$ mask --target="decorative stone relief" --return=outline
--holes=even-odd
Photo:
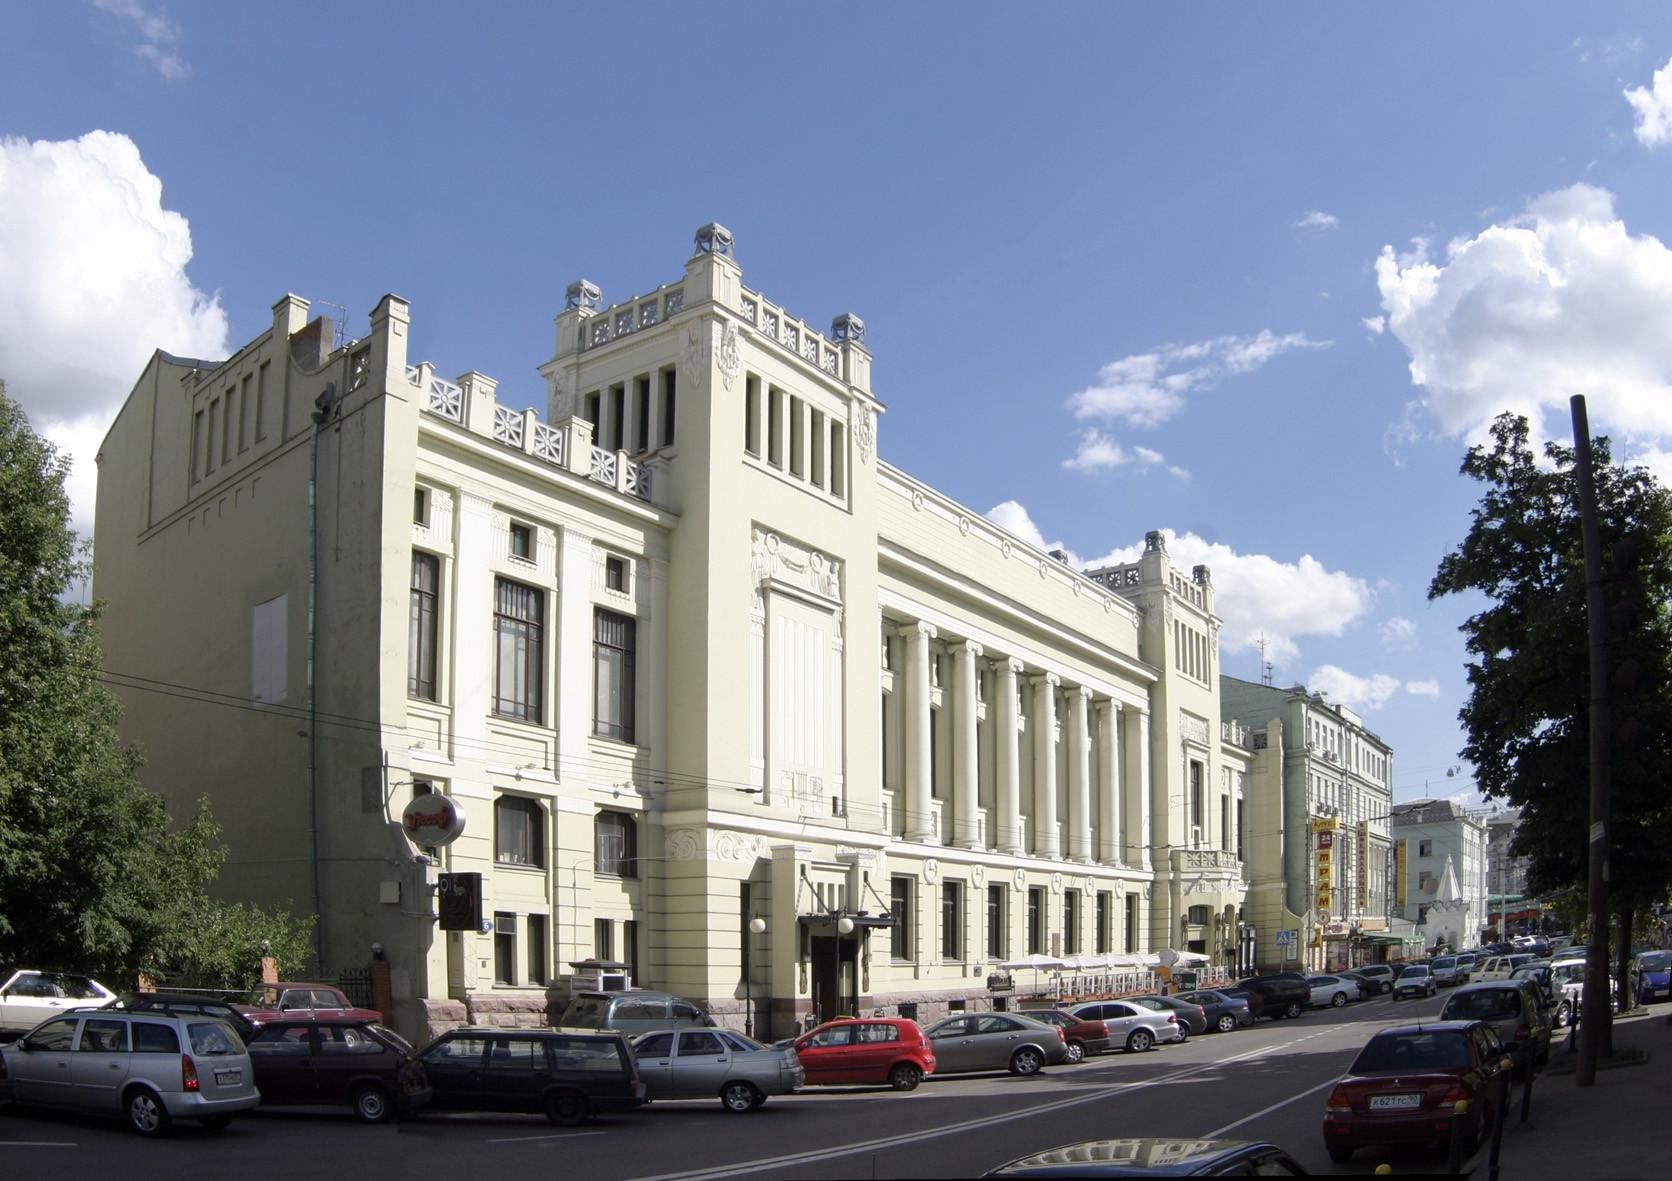
[[[911,499],[914,510],[918,511],[922,511],[925,505],[925,498],[921,491],[913,490]]]
[[[706,322],[695,321],[687,326],[681,358],[681,374],[685,382],[695,384],[700,382],[709,364],[711,353],[710,325]]]
[[[741,363],[738,332],[735,324],[728,320],[723,324],[717,358],[723,384],[727,391],[731,389],[740,371]]]
[[[868,407],[859,407],[854,425],[855,440],[858,445],[861,461],[865,463],[869,463],[875,442],[875,430],[874,415]]]
[[[973,883],[978,889],[983,887],[985,883],[985,868],[978,864],[971,869],[971,878]]]
[[[714,835],[714,854],[717,859],[733,862],[752,861],[764,855],[765,849],[763,838],[752,834],[742,834],[727,830],[721,830]]]
[[[1001,541],[1001,553],[1004,558],[1008,559],[1012,553],[1012,545],[1008,538]]]
[[[694,828],[676,828],[668,831],[666,838],[666,851],[670,861],[689,861],[698,859],[705,852],[701,831]]]
[[[812,592],[824,598],[840,602],[842,598],[840,564],[837,560],[812,549],[799,546],[771,532],[755,529],[751,561],[751,578],[757,588],[769,580],[778,580]]]
[[[1052,874],[1050,881],[1050,887],[1053,894],[1062,894],[1064,887],[1064,878],[1060,871]]]
[[[1097,884],[1095,878],[1088,874],[1085,877],[1083,885],[1084,892],[1089,896],[1095,894]]]
[[[958,519],[958,527],[961,534],[967,536],[971,528],[971,521],[967,515],[960,515]]]
[[[931,858],[923,862],[923,872],[924,880],[931,885],[938,882],[940,874],[938,860]]]
[[[1014,888],[1019,891],[1025,888],[1026,880],[1026,875],[1024,869],[1018,867],[1014,870],[1013,877]]]

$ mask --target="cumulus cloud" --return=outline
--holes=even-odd
[[[1383,648],[1391,652],[1408,650],[1415,646],[1416,624],[1409,619],[1395,615],[1384,621],[1378,628]]]
[[[1151,448],[1141,446],[1125,447],[1110,435],[1093,429],[1083,433],[1075,455],[1063,461],[1061,465],[1065,470],[1091,472],[1106,470],[1127,465],[1135,465],[1142,468],[1161,467],[1179,478],[1189,478],[1188,471],[1175,465],[1167,464],[1162,453]]]
[[[1386,320],[1382,315],[1361,318],[1361,323],[1365,329],[1373,335],[1380,336],[1386,331]]]
[[[49,142],[0,137],[0,371],[10,397],[22,405],[35,429],[60,445],[73,460],[70,490],[78,530],[86,533],[92,517],[96,447],[153,348],[182,355],[217,359],[227,354],[228,320],[216,297],[197,291],[185,273],[193,251],[187,219],[162,207],[162,182],[147,169],[135,144],[124,135],[95,130],[74,141]]]
[[[1185,345],[1169,344],[1147,353],[1130,355],[1102,366],[1096,384],[1073,395],[1068,401],[1075,418],[1083,420],[1119,421],[1138,428],[1161,426],[1184,408],[1187,393],[1213,386],[1225,378],[1251,373],[1282,353],[1298,348],[1325,348],[1329,342],[1311,341],[1303,332],[1278,335],[1266,329],[1253,336],[1226,336]]]
[[[161,8],[148,9],[138,0],[94,0],[95,7],[131,25],[142,40],[132,48],[134,53],[153,67],[167,81],[177,81],[189,76],[190,69],[180,50],[181,31]]]
[[[1537,438],[1566,436],[1569,396],[1585,393],[1594,430],[1632,439],[1643,450],[1672,435],[1672,283],[1672,250],[1651,235],[1632,235],[1615,212],[1610,191],[1578,183],[1535,199],[1524,214],[1447,244],[1443,260],[1431,259],[1429,244],[1419,239],[1404,254],[1384,246],[1374,268],[1388,330],[1407,349],[1411,381],[1425,390],[1424,406],[1446,434],[1481,440],[1490,421],[1505,409],[1529,416]],[[1631,459],[1630,448],[1620,448],[1620,458]]]
[[[1440,688],[1438,682],[1434,680],[1425,680],[1423,681],[1408,681],[1405,686],[1406,691],[1409,695],[1433,698],[1438,698],[1440,694]]]
[[[1318,210],[1308,210],[1303,216],[1294,223],[1295,228],[1306,230],[1331,230],[1339,227],[1339,218],[1326,212]]]
[[[1378,674],[1368,677],[1357,676],[1330,663],[1316,668],[1306,683],[1308,689],[1322,694],[1331,701],[1362,712],[1370,712],[1382,708],[1402,687],[1399,678],[1386,674]]]
[[[1637,120],[1634,132],[1639,142],[1648,147],[1657,147],[1672,139],[1672,59],[1652,74],[1650,87],[1639,86],[1629,88],[1621,92],[1636,114]]]

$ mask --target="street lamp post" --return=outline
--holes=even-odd
[[[766,920],[758,915],[754,915],[749,920],[743,946],[743,963],[746,1003],[745,1020],[745,1034],[752,1038],[754,1034],[754,1014],[752,994],[752,951],[753,937],[766,931]]]

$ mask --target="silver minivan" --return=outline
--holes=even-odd
[[[1516,1051],[1516,1075],[1529,1074],[1548,1061],[1552,1032],[1551,1020],[1542,991],[1534,981],[1505,979],[1469,983],[1461,986],[1447,998],[1439,1013],[1439,1020],[1482,1020],[1491,1025],[1505,1047]]]
[[[238,1034],[224,1022],[208,1016],[95,1010],[48,1019],[16,1042],[0,1047],[0,1096],[21,1105],[35,1105],[122,1116],[132,1130],[147,1137],[165,1132],[175,1118],[196,1119],[210,1129],[223,1129],[235,1113],[251,1109],[260,1103],[249,1056]]]
[[[643,1033],[670,1029],[715,1027],[717,1023],[694,1003],[677,995],[646,990],[629,990],[613,992],[588,991],[575,994],[557,1023],[565,1028],[606,1029],[622,1031],[630,1037]]]

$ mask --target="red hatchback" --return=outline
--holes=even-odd
[[[915,1020],[899,1018],[845,1018],[822,1024],[795,1041],[794,1048],[806,1075],[806,1085],[837,1084],[887,1084],[897,1090],[912,1091],[936,1066],[932,1046]]]
[[[1326,1104],[1323,1130],[1327,1153],[1337,1164],[1349,1160],[1357,1147],[1392,1144],[1445,1146],[1452,1135],[1457,1101],[1468,1100],[1466,1146],[1471,1152],[1493,1117],[1498,1077],[1506,1051],[1490,1025],[1481,1021],[1445,1021],[1382,1029],[1370,1039],[1343,1079],[1337,1083]]]
[[[428,1102],[432,1093],[425,1072],[412,1047],[394,1031],[374,1022],[294,1016],[264,1024],[250,1037],[247,1048],[263,1106],[350,1106],[358,1118],[367,1123],[383,1122],[396,1114],[412,1112]]]

